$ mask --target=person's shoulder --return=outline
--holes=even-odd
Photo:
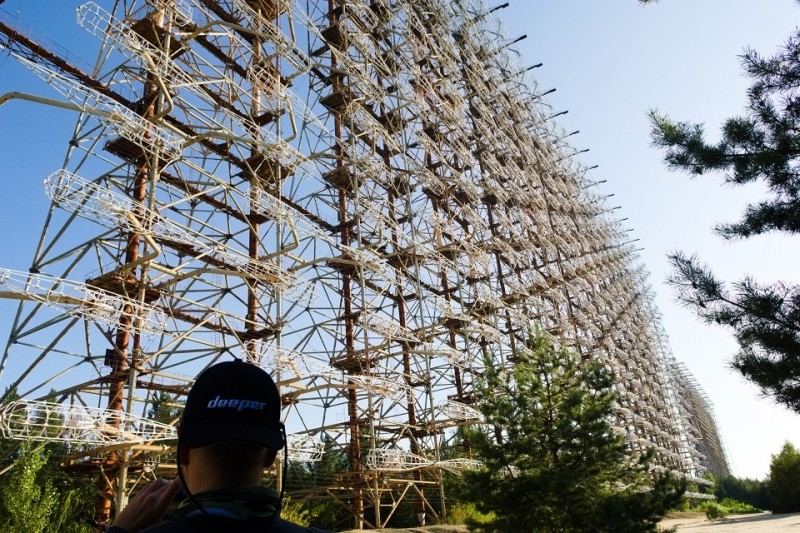
[[[182,517],[169,519],[141,531],[140,533],[214,533],[218,532],[233,533],[250,530],[238,529],[229,519],[221,520],[216,517],[206,517],[190,518]]]

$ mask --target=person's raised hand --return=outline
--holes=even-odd
[[[134,533],[158,523],[162,520],[170,503],[179,489],[180,483],[177,478],[170,481],[163,479],[157,479],[142,489],[114,519],[112,526],[120,528],[129,533]]]

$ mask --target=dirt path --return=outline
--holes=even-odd
[[[773,532],[790,531],[800,532],[800,513],[777,515],[767,513],[744,515],[730,515],[723,519],[711,522],[707,519],[703,513],[676,513],[663,520],[660,525],[662,529],[677,527],[677,532],[721,533],[750,531],[755,532]],[[403,529],[385,529],[372,531],[384,533],[469,533],[465,526],[442,525]],[[353,530],[345,533],[365,533],[362,531]]]
[[[783,531],[791,531],[800,532],[800,513],[775,515],[769,513],[741,515],[730,515],[720,520],[710,521],[701,513],[676,513],[663,520],[660,525],[664,529],[676,527],[678,532],[719,533],[746,531],[760,531],[764,532]],[[374,530],[384,533],[467,533],[467,528],[463,526],[428,526],[405,529],[384,529]],[[353,531],[344,533],[363,533],[363,531]]]
[[[663,529],[677,527],[677,532],[700,532],[719,533],[753,531],[767,532],[794,531],[800,530],[800,513],[776,515],[768,513],[741,515],[731,515],[727,517],[713,522],[706,519],[704,515],[697,513],[680,513],[678,516],[674,515],[663,520],[660,525]]]

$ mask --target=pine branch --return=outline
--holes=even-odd
[[[741,238],[746,238],[772,231],[779,231],[791,234],[800,233],[800,201],[787,201],[773,200],[747,205],[743,218],[738,223],[717,225],[713,230],[724,239],[731,240]]]
[[[675,269],[668,282],[678,288],[678,299],[691,308],[706,322],[719,324],[732,329],[741,348],[739,353],[734,356],[730,366],[760,387],[762,393],[795,410],[800,410],[800,287],[781,283],[767,285],[759,284],[749,277],[733,284],[734,292],[729,294],[706,266],[699,264],[697,257],[687,257],[680,252],[668,256]]]

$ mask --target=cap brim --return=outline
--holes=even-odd
[[[212,444],[231,441],[251,443],[275,450],[281,450],[284,445],[282,433],[278,429],[237,425],[218,425],[206,427],[197,426],[181,430],[179,438],[182,447],[191,448],[196,448]]]

